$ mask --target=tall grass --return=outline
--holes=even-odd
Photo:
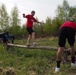
[[[6,49],[1,43],[0,45],[0,74],[3,75],[76,75],[76,68],[72,68],[70,67],[70,63],[61,64],[61,71],[58,73],[54,73],[54,69],[56,65],[56,51],[45,50],[37,49],[30,49],[32,50],[28,49],[14,47],[9,49],[9,51],[6,51]],[[45,38],[41,39],[43,38],[37,39],[37,40],[40,46],[41,45],[46,46],[50,46],[55,47],[53,46],[58,46],[57,41],[58,43],[57,38],[53,38],[55,37],[51,38]],[[16,40],[15,43],[20,44],[24,44],[24,45],[26,44],[26,40],[24,41],[25,43],[22,42],[22,40]],[[67,45],[68,47],[68,44]]]

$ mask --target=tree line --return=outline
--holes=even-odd
[[[63,0],[63,4],[62,5],[58,5],[56,11],[55,10],[56,16],[52,19],[51,17],[47,17],[45,22],[42,24],[34,23],[34,28],[37,35],[37,37],[41,37],[52,36],[57,36],[58,34],[59,27],[60,27],[63,22],[68,20],[68,19],[72,17],[75,18],[75,22],[76,20],[76,6],[70,6],[67,0]],[[18,37],[21,38],[24,36],[25,37],[27,37],[27,32],[25,26],[25,24],[21,25],[21,19],[19,17],[19,11],[17,7],[18,6],[14,6],[12,10],[11,11],[10,15],[8,14],[5,4],[1,4],[0,7],[0,32],[3,32],[5,30],[12,34],[13,35],[18,38]]]

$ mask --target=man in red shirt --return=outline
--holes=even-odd
[[[23,14],[23,17],[27,19],[26,26],[26,28],[29,34],[29,36],[27,40],[27,46],[30,46],[30,41],[32,38],[33,44],[34,45],[38,44],[35,42],[35,33],[33,29],[33,23],[35,22],[40,23],[42,22],[40,22],[34,18],[35,12],[36,11],[32,11],[30,12],[32,13],[27,15]]]
[[[70,19],[70,21],[64,22],[61,26],[59,30],[58,43],[59,46],[57,54],[57,62],[56,60],[57,65],[55,69],[55,72],[59,72],[60,70],[60,64],[62,60],[62,54],[65,47],[66,42],[66,38],[70,46],[71,59],[72,63],[71,61],[71,66],[75,67],[76,66],[75,59],[75,51],[74,46],[75,38],[76,24],[74,23],[74,19]]]

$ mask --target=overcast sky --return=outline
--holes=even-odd
[[[0,4],[4,3],[7,9],[7,12],[10,13],[10,12],[15,5],[18,7],[20,17],[22,21],[22,23],[25,23],[25,19],[21,17],[23,16],[22,15],[23,13],[28,14],[32,11],[30,10],[35,10],[36,13],[35,16],[36,17],[40,20],[38,21],[45,21],[47,17],[51,17],[51,18],[55,17],[56,13],[55,11],[56,11],[58,5],[62,5],[63,1],[64,0],[0,0]],[[76,0],[67,0],[70,6],[76,6]]]

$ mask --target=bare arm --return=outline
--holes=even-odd
[[[36,23],[45,24],[43,22],[39,22],[39,21]]]

